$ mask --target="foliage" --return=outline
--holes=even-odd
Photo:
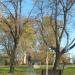
[[[33,25],[32,21],[29,20],[28,22],[24,27],[24,29],[21,37],[20,37],[17,49],[16,53],[17,55],[15,56],[19,55],[19,61],[22,57],[22,60],[24,60],[25,52],[27,57],[28,53],[31,53],[32,51],[33,46],[35,39],[35,32],[32,26]]]
[[[43,20],[43,30],[42,31],[44,35],[43,37],[45,38],[46,42],[48,42],[50,45],[55,46],[56,46],[56,42],[54,33],[53,28],[51,24],[55,25],[54,24],[54,21],[51,17],[47,16],[45,16]]]

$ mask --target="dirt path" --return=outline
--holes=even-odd
[[[36,75],[36,72],[35,74],[34,70],[32,66],[29,66],[27,70],[27,75]]]

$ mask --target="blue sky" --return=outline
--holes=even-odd
[[[24,16],[27,16],[30,11],[32,8],[33,7],[32,2],[31,0],[26,0],[23,2],[22,9],[23,10],[22,13]]]

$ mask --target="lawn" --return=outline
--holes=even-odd
[[[75,65],[67,65],[69,66],[65,66],[65,68],[63,72],[63,75],[75,75]],[[40,71],[41,73],[41,68],[40,70],[38,69],[34,71],[38,74],[36,75],[41,75]],[[51,65],[51,67],[52,67],[52,66]]]
[[[25,65],[21,65],[23,66],[16,66],[15,69],[15,73],[13,75],[27,75],[27,72],[29,68],[29,66]],[[69,66],[65,67],[63,75],[75,75],[75,65],[73,66]],[[12,75],[7,72],[9,72],[9,67],[7,66],[0,66],[0,75]],[[45,68],[45,66],[43,66],[39,69],[34,69],[34,71],[37,75],[41,75],[41,72],[42,68]]]
[[[75,75],[75,67],[68,67],[64,69],[64,75]]]
[[[14,75],[26,75],[27,70],[28,68],[28,66],[23,66],[25,65],[21,66],[16,66],[15,69]],[[7,66],[0,66],[0,75],[12,75],[8,73],[9,71],[9,67]]]

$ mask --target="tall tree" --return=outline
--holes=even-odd
[[[69,22],[71,21],[67,18],[70,17],[72,15],[72,11],[69,11],[73,8],[75,1],[73,0],[47,0],[47,2],[46,2],[43,0],[39,1],[38,0],[39,6],[37,4],[36,8],[37,6],[37,11],[36,16],[38,20],[39,17],[40,21],[41,28],[40,30],[42,37],[42,38],[44,42],[47,46],[47,47],[49,51],[49,47],[51,50],[54,50],[56,54],[56,57],[53,69],[56,70],[59,64],[60,57],[65,53],[72,49],[75,45],[73,42],[75,41],[75,39],[71,40],[73,41],[68,41],[70,40],[69,38],[70,36],[68,30],[68,25],[69,27],[68,20]],[[49,25],[48,22],[45,21],[46,24],[44,24],[44,16],[46,16],[46,15],[50,17],[50,21]],[[66,43],[64,47],[63,47],[61,51],[62,40],[65,34],[66,37],[64,38],[66,39],[65,42]],[[54,38],[55,41],[51,40],[54,42],[52,43],[56,45],[53,46],[51,42],[52,41],[48,41],[50,40],[45,38],[49,38],[47,37],[51,38],[55,37]],[[48,24],[49,26],[48,25],[49,30],[46,29],[46,26]],[[52,34],[49,36],[48,36],[51,32]],[[46,33],[46,37],[45,35]],[[53,31],[50,31],[51,30]]]
[[[5,1],[7,0],[2,0],[1,2],[0,0],[0,4],[5,8],[4,14],[3,12],[2,18],[1,25],[6,34],[8,34],[6,33],[10,34],[13,39],[13,48],[11,52],[10,61],[10,71],[11,73],[14,72],[14,64],[15,60],[14,57],[15,59],[15,54],[18,43],[24,29],[23,28],[24,25],[28,22],[28,18],[29,18],[33,9],[35,5],[34,4],[28,16],[27,20],[23,23],[22,20],[22,1],[25,1],[23,0],[9,0]]]

